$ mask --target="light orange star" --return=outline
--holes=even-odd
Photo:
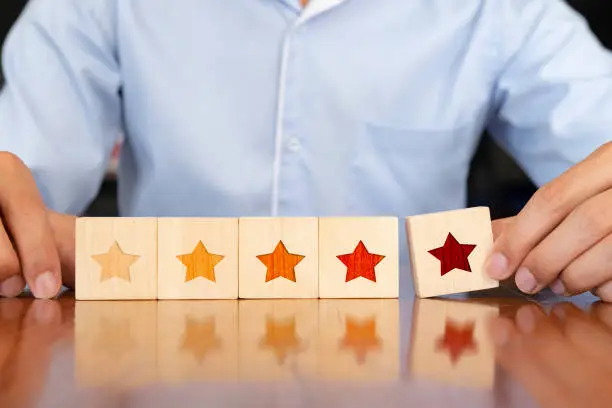
[[[187,267],[186,272],[185,283],[198,277],[202,277],[216,283],[215,271],[214,268],[220,261],[224,259],[224,255],[210,254],[202,242],[200,240],[192,253],[188,254],[178,255],[177,258]]]
[[[102,282],[115,277],[131,282],[130,268],[132,264],[136,262],[140,257],[139,255],[133,255],[124,253],[117,242],[115,241],[107,253],[94,255],[91,257],[102,267],[100,281]]]
[[[188,317],[186,321],[185,330],[183,335],[181,348],[182,350],[191,352],[199,363],[201,363],[209,352],[221,348],[221,342],[216,334],[214,318],[209,318],[203,321],[196,320]]]
[[[294,317],[285,321],[276,321],[267,316],[266,321],[266,333],[260,343],[260,348],[272,348],[276,355],[279,365],[283,364],[290,353],[296,354],[303,349],[301,340],[296,334],[295,327],[296,325]]]
[[[358,364],[360,365],[364,364],[368,350],[380,350],[380,340],[376,334],[376,321],[374,317],[364,321],[360,322],[350,317],[347,317],[344,337],[341,341],[340,346],[342,348],[351,348],[354,350]]]
[[[267,267],[266,280],[264,281],[268,282],[279,277],[283,277],[291,281],[296,282],[295,270],[295,266],[300,263],[306,256],[289,253],[281,240],[272,253],[256,256]]]

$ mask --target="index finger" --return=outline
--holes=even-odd
[[[612,171],[601,171],[610,167],[612,156],[612,142],[608,142],[584,160],[538,190],[512,222],[506,226],[495,242],[491,253],[487,261],[486,270],[491,277],[498,280],[503,280],[508,278],[515,272],[532,249],[539,243],[581,203],[594,196],[612,187]]]
[[[10,153],[2,152],[0,158],[0,208],[10,234],[15,245],[25,279],[33,293],[36,297],[45,298],[54,297],[59,291],[61,284],[61,273],[60,264],[51,228],[48,220],[47,210],[39,193],[34,179],[30,171],[20,159]]]

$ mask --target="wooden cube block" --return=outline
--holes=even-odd
[[[397,298],[399,294],[399,265],[398,220],[394,217],[365,217],[361,218],[320,218],[319,223],[319,298]]]
[[[239,223],[239,298],[318,298],[318,218],[240,218]]]
[[[89,302],[75,302],[75,377],[82,386],[93,387],[133,388],[143,386],[156,381],[157,377],[156,345],[157,301],[91,301]]]
[[[76,300],[100,300],[157,299],[157,220],[153,218],[79,218],[76,223]]]
[[[319,300],[319,378],[337,380],[348,380],[385,381],[398,379],[400,375],[400,346],[399,301],[395,299],[336,299],[332,300]]]
[[[238,379],[238,302],[231,300],[199,301],[193,300],[168,301],[158,303],[158,322],[157,326],[158,362],[160,381],[178,382],[202,380],[229,381]]]
[[[215,219],[199,218],[158,218],[158,299],[237,299],[238,295],[238,218],[219,218]]]
[[[487,321],[500,313],[497,306],[466,301],[435,299],[420,299],[416,298],[413,311],[411,347],[408,358],[408,364],[411,377],[418,379],[432,380],[459,386],[467,386],[479,388],[492,388],[494,381],[495,364],[494,347],[487,331]]]
[[[282,379],[301,378],[317,379],[318,300],[313,299],[276,299],[272,300],[251,300],[239,302],[240,325],[239,330],[240,378],[244,380],[259,380],[264,381]]]
[[[484,269],[484,263],[493,245],[493,239],[490,213],[487,207],[478,207],[469,209],[406,217],[406,228],[415,290],[417,297],[428,297],[493,288],[499,286],[499,282],[488,277]]]

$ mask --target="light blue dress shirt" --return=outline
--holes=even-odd
[[[5,44],[3,60],[7,83],[0,96],[0,149],[17,153],[33,171],[47,204],[55,210],[79,214],[95,196],[102,180],[115,139],[125,136],[119,172],[120,211],[125,216],[188,216],[406,215],[464,207],[469,164],[482,131],[487,127],[539,185],[548,182],[612,137],[612,57],[594,38],[583,19],[559,0],[315,0],[303,11],[296,0],[32,0]]]

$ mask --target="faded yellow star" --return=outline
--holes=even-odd
[[[93,255],[92,258],[102,267],[100,281],[102,282],[115,277],[125,280],[129,282],[131,281],[130,269],[131,265],[137,261],[140,257],[139,255],[133,255],[124,253],[117,242],[115,241],[107,253]]]
[[[198,277],[202,277],[216,283],[215,271],[214,268],[220,261],[224,259],[224,255],[210,254],[202,242],[200,240],[191,254],[178,255],[177,257],[187,268],[186,272],[185,283]]]
[[[215,322],[214,318],[209,318],[205,320],[197,320],[187,317],[185,325],[185,329],[182,340],[181,350],[191,352],[199,363],[201,363],[209,352],[221,347],[221,340],[216,336],[215,327]]]
[[[101,351],[107,355],[119,359],[126,355],[136,347],[137,343],[132,336],[130,320],[126,318],[117,320],[115,319],[102,318],[99,323],[99,333],[95,342],[96,344],[95,348]]]

